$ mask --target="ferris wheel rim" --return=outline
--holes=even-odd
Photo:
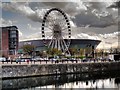
[[[45,36],[46,38],[45,32],[46,34],[45,30],[45,26],[46,20],[49,14],[53,11],[57,11],[58,13],[62,13],[60,14],[64,17],[67,27],[66,28],[68,33],[67,44],[66,48],[68,49],[69,45],[70,47],[71,37],[71,28],[69,20],[67,17],[67,16],[61,9],[55,8],[51,8],[53,9],[48,10],[45,14],[43,18],[41,31],[42,33],[42,38],[44,42],[44,44],[46,44],[45,40],[46,40]]]

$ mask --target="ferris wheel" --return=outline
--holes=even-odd
[[[69,50],[68,49],[70,45],[71,37],[71,30],[70,23],[68,19],[66,14],[60,9],[56,8],[51,8],[53,9],[48,10],[45,14],[43,18],[41,31],[42,35],[42,40],[43,38],[44,45],[51,49],[51,48],[55,48],[62,51],[63,53],[67,53],[70,54]],[[48,40],[49,38],[49,42]]]

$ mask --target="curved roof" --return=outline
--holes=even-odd
[[[86,47],[86,45],[96,46],[102,41],[98,40],[86,39],[71,39],[71,43],[70,46],[76,46],[77,45],[78,46],[79,45],[83,47],[83,46]],[[32,40],[26,41],[22,41],[19,43],[19,47],[23,46],[24,45],[29,44],[33,45],[37,47],[44,47],[44,44],[42,39],[38,39],[40,40]],[[51,40],[49,39],[47,40],[45,41],[48,42]]]

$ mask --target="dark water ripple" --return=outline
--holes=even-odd
[[[34,90],[41,90],[36,88],[116,88],[118,90],[120,89],[120,71],[115,71],[113,72],[100,72],[88,73],[74,74],[62,75],[46,76],[33,77],[27,78],[11,79],[6,80],[2,80],[2,89],[5,90],[9,90],[16,89],[14,90],[22,89],[29,90],[30,88]]]

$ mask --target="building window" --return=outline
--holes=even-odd
[[[15,34],[10,35],[11,38],[16,38],[18,36]]]
[[[14,55],[15,54],[15,50],[10,50],[9,53],[9,55]]]
[[[16,31],[12,31],[14,30],[10,31],[11,34],[16,34]]]

